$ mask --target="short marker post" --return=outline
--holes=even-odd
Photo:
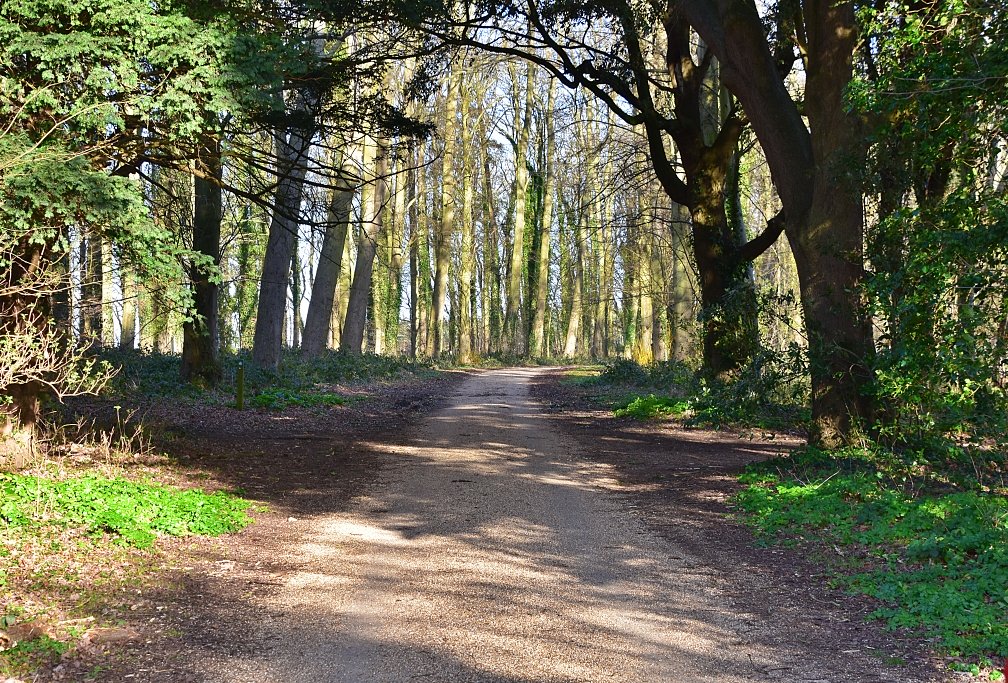
[[[239,360],[236,376],[236,410],[243,410],[244,402],[245,379],[244,362]]]

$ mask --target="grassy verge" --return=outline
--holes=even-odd
[[[71,470],[39,466],[30,474],[0,474],[0,677],[30,678],[47,667],[56,665],[63,654],[77,645],[90,627],[117,625],[122,617],[121,595],[133,595],[162,560],[156,540],[168,536],[204,535],[213,536],[236,531],[249,524],[249,502],[231,494],[167,486],[148,480],[132,480],[94,468]]]
[[[8,531],[13,529],[21,533],[35,533],[42,525],[79,529],[92,536],[107,534],[117,543],[143,548],[149,548],[159,535],[218,535],[239,530],[251,522],[246,513],[249,502],[224,492],[206,493],[198,489],[185,490],[149,482],[138,482],[92,474],[60,480],[19,474],[0,474],[0,521]]]
[[[934,641],[939,651],[950,658],[953,668],[970,671],[990,680],[1001,680],[1000,664],[1008,654],[1008,500],[1001,491],[953,489],[917,478],[895,475],[894,456],[861,450],[826,453],[807,448],[788,457],[751,466],[742,478],[745,487],[735,500],[747,523],[766,541],[810,544],[829,557],[836,573],[835,583],[848,591],[873,597],[878,606],[870,617],[884,621],[890,628],[913,628]]]

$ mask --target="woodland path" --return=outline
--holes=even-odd
[[[245,641],[244,647],[208,652],[188,662],[194,680],[249,683],[450,681],[454,682],[623,681],[671,682],[924,680],[868,657],[869,672],[851,675],[843,638],[824,649],[801,647],[785,629],[772,647],[752,632],[776,629],[772,613],[755,614],[736,599],[736,579],[650,526],[630,497],[617,493],[613,467],[589,460],[529,394],[529,383],[541,370],[511,369],[474,374],[458,386],[445,406],[422,419],[401,438],[365,444],[382,458],[379,480],[341,510],[297,520],[287,539],[274,539],[284,569],[272,589],[255,598],[257,619],[232,637]]]

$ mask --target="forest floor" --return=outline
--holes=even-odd
[[[556,370],[514,369],[474,373],[449,373],[359,389],[360,400],[322,411],[238,411],[194,406],[157,406],[148,412],[169,435],[180,483],[240,490],[265,507],[246,530],[229,536],[168,542],[159,553],[159,571],[106,598],[122,641],[70,649],[56,668],[38,672],[34,681],[72,680],[176,682],[429,681],[878,681],[922,682],[952,680],[919,639],[865,622],[868,603],[831,589],[821,562],[797,549],[757,547],[750,532],[734,520],[727,502],[746,463],[775,456],[796,444],[794,437],[763,433],[740,435],[616,419]]]

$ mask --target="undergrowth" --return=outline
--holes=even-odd
[[[4,674],[36,671],[43,666],[50,666],[56,664],[61,656],[70,649],[70,644],[47,635],[42,635],[36,638],[17,642],[14,646],[0,653],[0,671]]]
[[[917,629],[936,641],[941,652],[957,660],[959,668],[978,670],[1008,655],[1008,498],[981,486],[953,488],[909,463],[896,454],[856,449],[828,453],[809,448],[782,459],[751,465],[741,479],[746,486],[735,501],[756,533],[766,541],[815,543],[833,549],[845,559],[842,572],[837,566],[836,586],[877,599],[878,605],[870,617],[884,621],[889,627]]]
[[[141,585],[146,586],[164,566],[164,552],[156,542],[159,537],[196,535],[215,536],[239,530],[248,525],[250,502],[226,492],[208,492],[165,485],[144,478],[126,479],[127,471],[111,462],[91,463],[85,466],[68,468],[69,462],[49,461],[36,463],[31,474],[0,473],[0,679],[35,680],[38,673],[59,664],[62,657],[79,645],[87,625],[118,625],[131,608],[123,600],[135,601]]]
[[[218,535],[239,530],[251,523],[247,513],[249,502],[225,492],[206,493],[198,489],[180,489],[154,483],[104,477],[92,474],[60,480],[28,475],[0,474],[0,519],[5,529],[34,533],[42,526],[77,527],[93,535],[110,534],[116,542],[140,548],[150,547],[159,535]]]
[[[102,393],[105,397],[115,399],[134,397],[168,397],[186,400],[226,404],[234,401],[239,364],[243,365],[247,403],[277,410],[290,405],[314,406],[339,405],[343,400],[326,389],[332,385],[386,380],[398,377],[433,372],[431,362],[414,360],[403,357],[368,354],[354,355],[329,350],[313,360],[305,360],[295,351],[286,351],[276,372],[263,370],[256,367],[248,354],[221,354],[223,380],[214,389],[187,383],[180,379],[181,358],[177,355],[131,350],[105,349],[100,356],[119,370]],[[322,398],[323,394],[335,396]]]
[[[343,405],[348,401],[343,397],[337,394],[318,391],[299,391],[280,388],[268,388],[255,395],[250,402],[252,406],[274,410],[282,410],[289,406],[314,407],[327,407]]]
[[[618,417],[633,417],[639,419],[651,419],[666,415],[682,415],[691,409],[691,403],[687,400],[679,400],[668,397],[659,397],[653,394],[646,396],[637,397],[629,401],[625,407],[615,409],[614,414]]]
[[[747,368],[716,378],[708,377],[679,361],[667,361],[641,365],[631,360],[621,359],[606,365],[591,384],[603,391],[602,400],[610,403],[618,417],[631,417],[644,420],[672,416],[681,417],[688,426],[719,428],[741,426],[783,430],[799,427],[808,422],[807,387],[799,360],[772,356],[759,356]]]

